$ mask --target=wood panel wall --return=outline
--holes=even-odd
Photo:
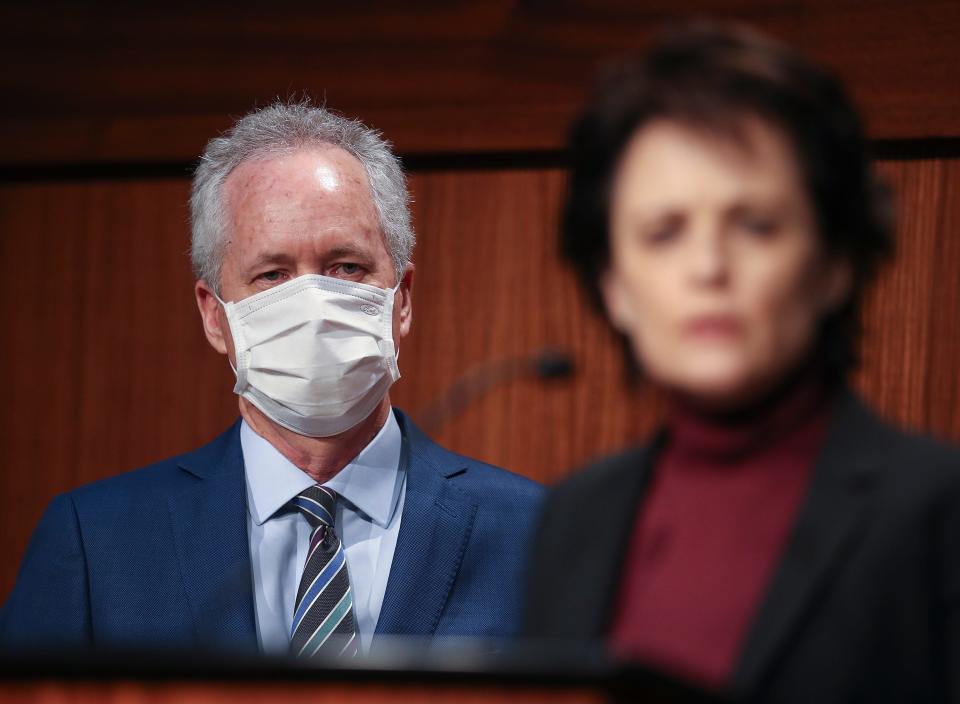
[[[208,138],[255,105],[302,91],[322,96],[345,114],[362,116],[385,131],[404,153],[553,149],[563,146],[567,125],[597,67],[611,57],[639,49],[662,24],[694,16],[748,21],[811,53],[840,71],[866,110],[873,135],[884,138],[960,137],[960,66],[956,49],[960,28],[960,4],[955,0],[517,0],[366,0],[361,3],[307,3],[297,0],[263,3],[183,2],[143,3],[46,1],[0,3],[0,95],[11,100],[0,116],[0,164],[117,161],[191,161]]]
[[[294,88],[331,86],[330,103],[383,128],[411,158],[418,244],[413,333],[404,343],[394,401],[415,415],[460,375],[480,363],[554,346],[571,351],[579,371],[572,379],[545,384],[527,379],[493,391],[441,428],[436,438],[451,448],[549,483],[585,460],[642,438],[657,420],[658,402],[646,389],[625,386],[618,343],[586,305],[556,255],[556,219],[565,179],[559,147],[566,121],[600,55],[620,50],[673,13],[663,4],[558,2],[554,6],[506,1],[450,4],[445,14],[429,3],[405,11],[381,9],[371,22],[347,10],[335,11],[324,26],[307,10],[251,17],[242,10],[226,20],[210,9],[111,14],[94,8],[81,18],[66,5],[40,24],[35,6],[3,6],[0,17],[0,55],[6,59],[0,90],[22,98],[0,120],[6,139],[0,145],[0,320],[4,326],[0,356],[7,395],[0,407],[0,551],[0,599],[7,595],[31,530],[53,494],[196,447],[226,427],[237,414],[227,363],[207,346],[195,311],[188,257],[187,166],[207,139],[255,100]],[[960,111],[956,106],[960,49],[946,38],[960,36],[958,2],[770,2],[719,2],[730,16],[757,20],[840,66],[865,104],[877,137],[897,137],[892,156],[879,164],[900,195],[899,252],[868,297],[862,367],[854,382],[886,417],[912,427],[960,440],[960,328],[956,323],[960,308],[960,163],[954,141],[928,143],[927,137],[960,137]],[[347,60],[364,31],[382,42],[371,57]]]
[[[196,447],[225,428],[237,414],[231,373],[225,361],[206,345],[195,309],[187,254],[187,179],[9,184],[0,187],[0,260],[6,264],[0,282],[0,320],[4,321],[6,343],[0,349],[0,369],[8,370],[8,396],[0,411],[0,446],[4,447],[5,469],[0,475],[0,551],[18,558],[43,507],[55,493]],[[658,406],[647,390],[625,385],[619,349],[611,334],[586,306],[555,251],[556,214],[565,176],[559,169],[437,171],[412,175],[418,243],[413,332],[401,351],[403,377],[394,390],[395,403],[415,414],[475,364],[555,346],[571,351],[579,371],[572,379],[550,383],[528,380],[494,390],[443,427],[436,437],[451,448],[549,483],[591,457],[640,439],[654,424]],[[927,159],[884,162],[882,168],[900,192],[899,254],[868,297],[863,364],[855,382],[887,417],[910,426],[960,440],[960,385],[955,365],[960,356],[960,288],[955,281],[960,249],[960,159]],[[17,559],[0,564],[0,589],[10,589]]]

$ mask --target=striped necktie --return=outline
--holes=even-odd
[[[295,656],[310,657],[316,655],[335,657],[342,655],[351,657],[357,654],[359,645],[353,612],[353,600],[343,546],[334,529],[336,493],[325,487],[315,484],[290,501],[306,518],[312,527],[308,555],[298,589],[291,633],[291,651]]]

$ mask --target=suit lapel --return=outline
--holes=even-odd
[[[213,443],[185,457],[179,466],[197,478],[194,486],[169,499],[169,508],[180,570],[199,646],[219,650],[255,651],[257,647],[249,547],[246,522],[247,501],[238,423]]]
[[[871,488],[876,462],[864,448],[864,439],[871,437],[877,422],[851,393],[845,391],[838,400],[822,453],[816,464],[809,492],[783,557],[747,637],[734,677],[735,688],[746,695],[756,690],[803,623],[805,615],[816,606],[816,599],[841,569],[845,558],[854,548],[869,514]]]
[[[590,549],[582,551],[578,557],[577,568],[563,577],[579,576],[579,584],[568,591],[576,595],[577,603],[571,603],[566,610],[571,632],[581,637],[595,639],[604,637],[609,628],[623,572],[630,539],[639,505],[650,484],[653,473],[653,462],[663,444],[665,435],[660,432],[648,448],[627,453],[617,457],[609,475],[596,485],[596,490],[587,497],[581,497],[580,511],[589,516]],[[589,507],[584,511],[583,502],[588,499]]]
[[[431,636],[436,629],[462,560],[477,510],[477,504],[457,488],[451,478],[465,469],[461,466],[441,466],[432,450],[434,444],[397,411],[403,435],[403,448],[401,460],[406,469],[406,487],[400,530],[376,631],[377,635]]]

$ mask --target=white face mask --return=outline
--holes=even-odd
[[[236,383],[234,390],[276,423],[299,434],[315,437],[327,437],[346,431],[368,417],[400,375],[392,332],[394,295],[397,289],[382,289],[369,285],[318,275],[305,275],[237,302],[223,303],[236,351]]]

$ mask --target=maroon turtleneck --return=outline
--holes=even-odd
[[[743,642],[772,578],[810,482],[814,461],[824,439],[830,398],[818,375],[803,375],[760,406],[735,418],[715,419],[677,403],[670,432],[634,524],[609,639],[614,653],[626,659],[651,665],[715,688],[729,684]]]

